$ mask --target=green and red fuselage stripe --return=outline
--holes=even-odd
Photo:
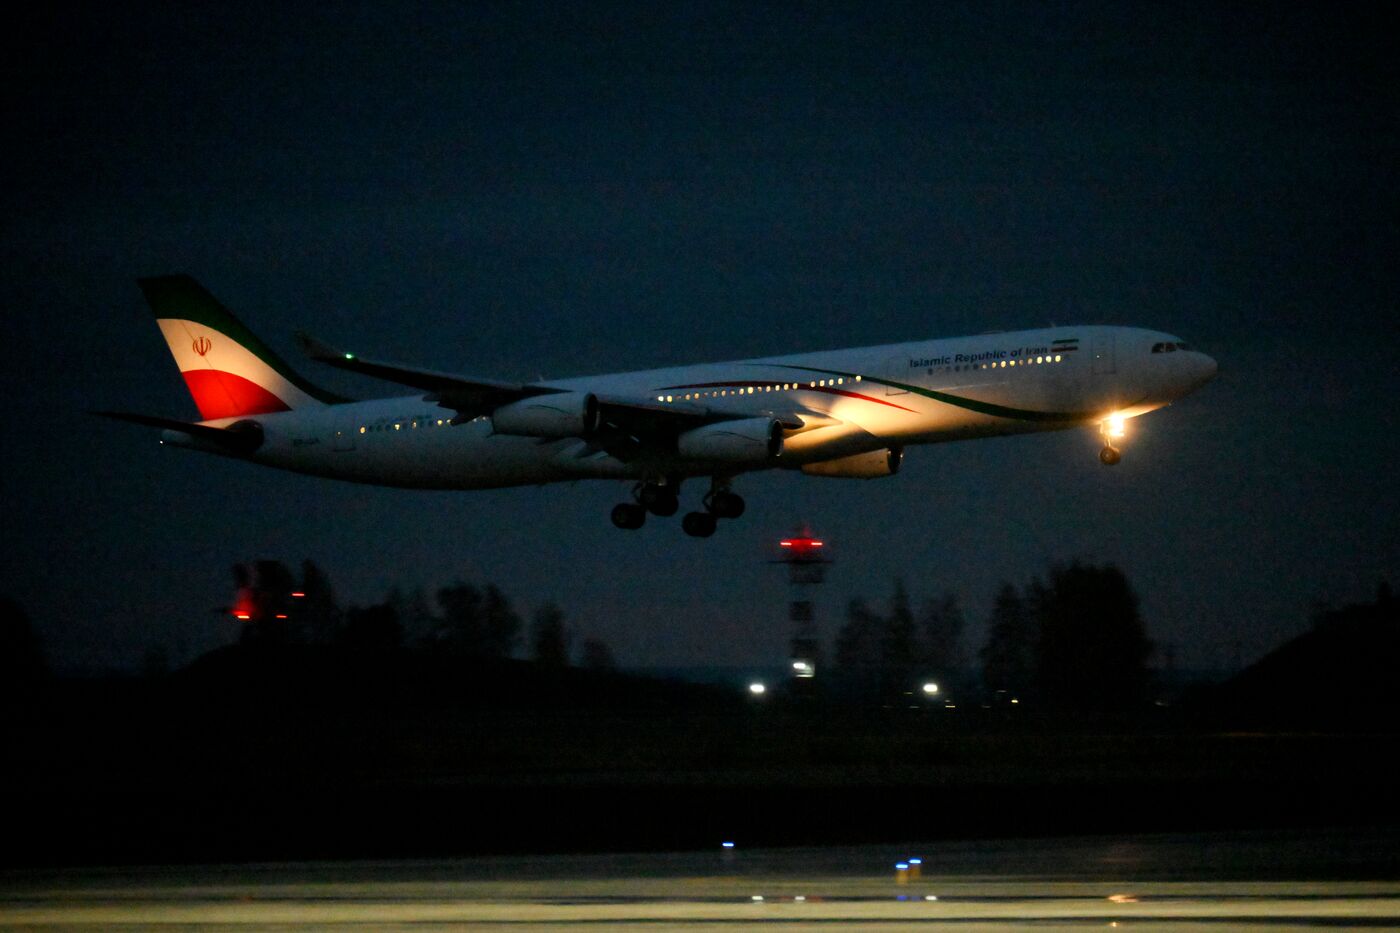
[[[891,387],[946,404],[983,414],[1015,420],[1046,423],[1076,423],[1102,418],[1102,413],[1093,411],[1077,412],[1041,411],[1011,407],[955,395],[906,383],[859,374],[861,382]],[[787,383],[771,380],[736,380],[663,387],[670,391],[701,388],[780,386]],[[798,385],[803,390],[851,397],[915,413],[914,410],[886,400],[839,388]],[[788,364],[762,364],[798,371],[855,380],[857,373]]]
[[[662,390],[673,391],[704,389],[745,388],[777,388],[789,384],[774,380],[736,380],[667,386],[661,387]],[[804,390],[853,398],[884,405],[913,413],[914,410],[888,401],[848,390],[834,387],[808,386],[799,388]]]

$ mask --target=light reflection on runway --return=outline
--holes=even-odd
[[[0,926],[106,928],[121,924],[246,928],[362,926],[389,930],[427,923],[498,929],[627,926],[679,930],[775,923],[794,929],[845,924],[867,930],[954,923],[961,929],[998,928],[1014,923],[1105,928],[1172,924],[1173,929],[1217,929],[1244,925],[1362,927],[1400,925],[1400,882],[1394,873],[1396,836],[1381,833],[1191,836],[943,843],[918,846],[780,850],[652,855],[477,859],[453,861],[14,871],[0,875]]]

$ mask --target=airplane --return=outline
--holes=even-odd
[[[462,376],[368,359],[298,331],[297,342],[310,360],[406,386],[412,394],[358,401],[328,393],[305,380],[189,275],[170,275],[137,280],[201,415],[199,422],[123,412],[95,413],[160,429],[162,443],[322,477],[393,487],[468,490],[590,479],[630,482],[632,498],[613,507],[610,520],[620,529],[640,529],[648,516],[674,516],[684,480],[709,480],[699,508],[681,519],[685,534],[704,538],[714,534],[718,521],[739,518],[746,504],[731,486],[740,474],[783,468],[811,476],[866,479],[895,475],[911,445],[1091,426],[1100,428],[1102,464],[1118,464],[1125,421],[1170,404],[1214,378],[1217,362],[1171,334],[1129,326],[1056,327],[554,380],[519,382]]]

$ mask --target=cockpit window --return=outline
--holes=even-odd
[[[1174,352],[1178,350],[1185,351],[1192,349],[1189,345],[1184,342],[1161,342],[1153,345],[1151,349],[1152,353]]]

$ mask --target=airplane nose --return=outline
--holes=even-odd
[[[1197,371],[1194,381],[1196,386],[1201,386],[1213,379],[1218,371],[1218,364],[1215,359],[1203,353],[1198,353],[1199,359],[1196,367]]]

